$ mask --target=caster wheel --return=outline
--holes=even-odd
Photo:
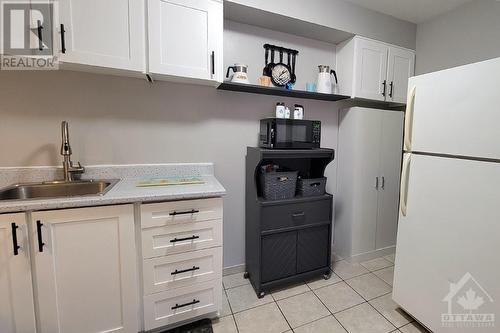
[[[264,297],[265,296],[265,292],[261,292],[258,294],[258,298],[260,299]]]
[[[245,280],[246,279],[249,279],[249,273],[248,272],[244,272],[243,276]]]
[[[323,276],[324,280],[329,280],[331,276],[331,272],[327,272],[329,273],[325,273]]]

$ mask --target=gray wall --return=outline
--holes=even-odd
[[[493,58],[500,56],[500,1],[492,0],[476,0],[465,4],[450,12],[417,26],[416,73],[421,74]]]
[[[246,147],[257,145],[258,120],[272,115],[274,103],[284,100],[289,106],[298,103],[304,104],[307,118],[323,121],[322,142],[323,147],[337,148],[338,104],[328,102],[301,100],[219,91],[211,87],[207,87],[161,82],[151,85],[140,79],[126,78],[74,72],[1,72],[0,80],[0,166],[60,165],[60,122],[67,119],[70,123],[71,139],[75,161],[81,161],[83,165],[106,164],[188,162],[214,162],[217,177],[229,192],[224,201],[224,267],[244,264],[244,168]],[[329,191],[335,190],[336,167],[334,162],[328,167]]]
[[[412,49],[415,49],[416,25],[387,15],[364,8],[344,0],[232,0],[228,1],[240,4],[314,23],[332,28],[398,45]]]

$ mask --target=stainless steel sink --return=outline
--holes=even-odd
[[[119,180],[83,180],[79,181],[58,181],[37,183],[17,184],[0,190],[0,200],[23,200],[32,199],[51,198],[68,197],[94,195],[103,195],[109,191]]]

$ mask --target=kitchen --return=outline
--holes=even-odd
[[[97,73],[86,65],[75,65],[77,70],[43,71],[0,71],[1,115],[1,166],[7,168],[61,165],[60,146],[60,122],[69,121],[73,161],[80,161],[89,173],[95,165],[134,165],[176,163],[214,163],[215,177],[225,189],[223,229],[224,275],[244,273],[245,253],[245,159],[247,146],[258,146],[259,120],[273,116],[275,103],[282,102],[291,107],[296,103],[304,106],[306,119],[316,119],[322,122],[321,147],[336,149],[339,155],[326,167],[327,191],[337,197],[337,170],[342,162],[339,145],[340,109],[347,108],[344,103],[282,96],[270,96],[215,90],[213,80],[188,84],[151,75],[152,83],[148,83],[141,73]],[[359,35],[405,49],[414,49],[417,39],[416,75],[499,56],[492,51],[483,56],[473,52],[461,51],[467,59],[462,62],[451,56],[449,65],[433,54],[435,47],[431,40],[436,33],[431,23],[421,26],[422,34],[431,29],[425,36],[417,34],[417,25],[342,1],[333,2],[320,11],[316,6],[266,4],[258,1],[229,1],[224,3],[223,57],[217,58],[219,81],[225,76],[227,68],[241,61],[249,66],[250,81],[256,85],[264,67],[264,43],[280,45],[299,50],[297,61],[297,90],[305,90],[306,82],[316,82],[318,64],[329,65],[338,72],[340,85],[346,81],[338,67],[339,54],[334,41],[348,40],[353,35]],[[481,9],[481,13],[494,13],[498,5],[493,1],[489,4],[469,4],[453,15],[459,20],[464,11],[472,16]],[[235,281],[227,294],[234,293],[237,300],[245,290]],[[237,322],[249,308],[245,305],[243,310],[234,313],[234,328],[245,330]],[[39,312],[35,310],[38,332],[46,332],[40,326]],[[61,64],[61,68],[85,60],[81,58]],[[1,184],[7,186],[18,181],[9,178]],[[106,29],[97,29],[96,35],[106,36]],[[268,296],[266,300],[256,304],[273,305]],[[348,19],[344,17],[349,10],[356,12]],[[418,45],[422,45],[423,53],[419,55]],[[424,36],[429,39],[430,46],[425,44]],[[342,32],[331,37],[333,30]],[[419,57],[429,64],[419,63]],[[115,63],[106,67],[121,67]],[[113,193],[111,189],[103,198]]]

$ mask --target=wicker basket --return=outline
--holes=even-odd
[[[325,194],[326,183],[327,179],[325,176],[321,178],[307,179],[299,179],[298,184],[297,191],[299,195],[306,197],[315,196],[319,196]]]
[[[260,176],[261,187],[263,196],[266,200],[270,200],[289,199],[295,197],[298,172],[292,171],[290,172],[262,172]]]

